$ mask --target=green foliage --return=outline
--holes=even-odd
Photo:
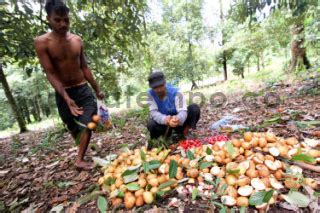
[[[171,160],[170,162],[169,169],[169,178],[174,178],[176,176],[178,164],[177,163],[175,160]]]
[[[202,21],[201,10],[203,6],[203,1],[184,1],[180,0],[172,4],[167,1],[162,1],[163,15],[163,21],[160,23],[153,22],[149,24],[149,28],[147,31],[147,43],[149,44],[146,57],[148,66],[147,72],[150,72],[150,68],[155,68],[164,71],[169,81],[180,81],[184,79],[188,81],[195,81],[201,79],[201,75],[208,72],[209,66],[208,60],[203,56],[205,53],[203,49],[199,48],[199,43],[203,37],[205,32],[205,28]]]
[[[118,77],[119,73],[126,73],[128,69],[128,65],[134,60],[134,50],[139,48],[143,45],[141,28],[144,23],[143,15],[146,8],[146,1],[101,1],[97,2],[93,1],[77,1],[77,5],[73,0],[68,0],[67,4],[70,8],[70,13],[74,20],[71,25],[71,30],[83,38],[85,46],[85,50],[90,66],[94,71],[95,75],[104,91],[107,91],[107,97],[112,96],[115,100],[119,100],[121,95],[121,90],[118,83],[119,79]],[[84,14],[81,18],[77,14]]]

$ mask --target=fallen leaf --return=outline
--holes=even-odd
[[[79,193],[84,186],[84,184],[82,183],[80,183],[72,187],[69,191],[70,194],[75,194]]]
[[[291,204],[287,202],[282,202],[278,205],[281,207],[285,209],[290,210],[296,212],[298,212],[299,208],[297,205]]]
[[[320,138],[320,131],[315,131],[311,133],[313,134],[312,135],[318,138]]]
[[[45,168],[50,169],[54,168],[55,166],[59,164],[60,161],[56,161],[56,162],[50,164],[46,166],[45,167]]]
[[[28,163],[29,161],[30,160],[26,157],[25,157],[23,158],[22,159],[22,163]]]
[[[310,208],[311,212],[315,212],[319,209],[318,202],[318,198],[314,196],[314,192],[316,192],[309,186],[304,186],[304,188],[308,194],[308,195],[310,199],[309,210]]]
[[[72,206],[66,210],[66,213],[77,213],[78,211],[79,206],[80,208],[80,204],[76,202],[74,202]]]
[[[83,171],[73,180],[78,181],[86,181],[84,180],[88,179],[89,175],[89,173],[85,171]]]
[[[59,204],[59,205],[53,207],[49,212],[52,213],[50,212],[55,213],[61,213],[62,212],[64,208],[63,204]]]
[[[69,199],[69,196],[65,195],[59,197],[55,197],[51,200],[50,204],[51,203],[52,205],[56,203],[61,203]]]
[[[92,157],[92,159],[95,163],[96,164],[99,166],[103,167],[111,163],[109,162],[111,161],[108,161],[98,157]]]
[[[0,177],[4,177],[5,175],[9,173],[10,170],[1,170],[0,173]]]

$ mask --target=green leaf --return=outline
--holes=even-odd
[[[218,195],[216,193],[212,192],[211,195],[211,200],[214,200],[218,198]]]
[[[158,189],[159,191],[172,185],[176,183],[176,181],[171,180],[166,182],[165,182],[159,185]]]
[[[149,162],[143,162],[143,169],[145,173],[148,173],[150,169],[150,167]]]
[[[149,161],[149,169],[151,170],[159,168],[161,166],[161,162],[157,160],[153,160]]]
[[[165,195],[166,192],[164,191],[157,191],[156,194],[156,196],[161,197],[164,195]]]
[[[142,149],[140,151],[140,156],[142,160],[142,161],[146,161],[146,155]]]
[[[108,177],[107,180],[104,181],[104,185],[105,184],[110,186],[115,183],[116,179],[112,177]]]
[[[136,191],[140,189],[140,188],[139,184],[135,183],[129,183],[131,184],[127,184],[126,187],[129,191]]]
[[[217,187],[221,182],[221,178],[217,178],[215,184]]]
[[[207,146],[206,153],[209,155],[213,154],[212,153],[212,149],[211,149],[208,147]]]
[[[162,151],[163,147],[163,146],[159,147],[158,146],[156,153],[158,154]]]
[[[228,207],[224,206],[220,209],[219,213],[227,213],[227,208]]]
[[[94,191],[89,194],[84,195],[84,196],[79,198],[76,202],[80,205],[82,205],[88,203],[89,201],[97,199],[98,196],[103,195],[103,192],[101,191]]]
[[[224,208],[224,205],[218,202],[214,201],[211,202],[216,206],[221,207],[219,208]]]
[[[152,187],[149,183],[146,187],[146,190],[149,191],[150,191]]]
[[[97,205],[100,212],[102,213],[106,212],[107,208],[108,208],[107,206],[107,202],[105,198],[101,196],[99,196],[97,201]]]
[[[271,190],[267,191],[263,199],[264,204],[265,203],[268,203],[271,198],[272,198],[274,191],[275,190]]]
[[[75,119],[74,118],[74,122],[81,127],[86,129],[88,127],[86,125],[80,122]]]
[[[159,168],[161,166],[161,162],[157,160],[151,160],[153,161],[144,162],[143,165],[143,169],[145,173],[149,172],[151,170]]]
[[[215,183],[213,181],[207,180],[205,179],[204,181],[211,185],[215,186]]]
[[[117,158],[117,154],[110,154],[112,155],[108,155],[104,158],[108,161],[112,161],[116,159]]]
[[[246,211],[246,207],[244,206],[243,205],[240,209],[240,213],[245,213]]]
[[[187,152],[187,156],[189,160],[194,160],[195,158],[193,153],[191,152],[193,151],[188,150]]]
[[[269,202],[269,201],[271,198],[273,194],[274,190],[272,190],[266,191],[265,190],[257,192],[252,195],[251,196],[249,200],[249,204],[252,205],[261,205],[261,204]]]
[[[302,161],[308,163],[312,163],[316,162],[316,159],[311,156],[304,154],[297,154],[299,155],[292,156],[292,160],[297,161]]]
[[[124,176],[123,177],[125,185],[126,184],[134,181],[138,179],[139,177],[140,176],[136,173],[132,173],[132,174]]]
[[[289,194],[285,195],[283,195],[284,199],[288,202],[292,204],[294,204],[301,208],[304,208],[308,206],[310,202],[310,199],[305,195],[297,191],[290,191]]]
[[[130,146],[128,145],[130,144],[125,143],[117,145],[117,148],[121,149],[122,148],[127,148]]]
[[[137,173],[139,169],[139,168],[135,169],[128,169],[124,172],[122,173],[122,177],[130,175],[134,173]]]
[[[229,141],[226,143],[227,151],[231,157],[232,159],[235,153],[235,150],[233,144]]]
[[[226,190],[228,186],[227,184],[223,184],[221,188],[220,189],[220,194],[225,194]]]
[[[123,198],[124,196],[124,191],[120,190],[119,191],[117,197]]]
[[[192,200],[195,200],[197,198],[198,194],[199,193],[198,188],[194,188],[192,191]]]
[[[236,170],[229,169],[228,168],[227,173],[232,174],[239,174],[240,170],[241,169],[234,169]]]
[[[112,162],[98,157],[92,157],[92,159],[95,163],[96,164],[99,166],[104,167],[110,164]]]
[[[314,191],[313,196],[318,197],[320,197],[320,192],[318,191]]]
[[[174,178],[176,176],[178,164],[177,163],[175,160],[171,160],[170,162],[169,169],[169,178]]]
[[[212,162],[203,162],[199,165],[201,166],[199,167],[201,170],[206,168],[212,165],[214,163]]]

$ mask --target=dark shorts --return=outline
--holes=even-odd
[[[70,98],[74,100],[78,107],[82,107],[83,109],[83,114],[79,116],[75,117],[75,116],[71,114],[69,108],[63,98],[56,92],[56,103],[58,108],[59,114],[62,120],[67,126],[69,130],[73,135],[77,135],[81,130],[81,127],[73,120],[76,120],[86,125],[92,120],[92,116],[97,113],[97,102],[95,97],[92,92],[91,88],[86,84],[82,84],[84,85],[81,85],[66,89],[67,94],[71,97]]]

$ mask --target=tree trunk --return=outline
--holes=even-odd
[[[261,64],[264,70],[265,67],[264,58],[263,53],[262,52],[261,57]]]
[[[191,66],[189,71],[190,77],[192,84],[191,90],[195,89],[199,88],[198,87],[195,81],[194,76],[193,69],[194,71],[193,63],[193,59],[192,46],[191,39],[189,39],[189,47],[188,45],[189,58],[188,56],[189,60],[188,60],[191,64]]]
[[[49,117],[51,113],[50,110],[49,106],[46,104],[42,104],[41,106],[41,110],[43,114],[43,116]]]
[[[30,114],[27,104],[25,104],[24,109],[25,113],[25,117],[28,123],[30,124],[31,123]]]
[[[224,77],[224,81],[227,81],[228,78],[227,73],[227,59],[225,50],[223,50],[223,65]],[[219,0],[220,8],[220,20],[223,26],[224,21],[223,6],[222,0]],[[225,41],[225,34],[223,29],[223,27],[221,31],[222,39],[222,48],[224,47]]]
[[[37,121],[37,122],[41,120],[40,117],[39,113],[37,109],[37,104],[35,99],[31,100],[32,109],[31,112],[33,116],[35,121]]]
[[[196,89],[198,89],[198,86],[194,80],[192,80],[192,83],[191,90]]]
[[[192,47],[192,36],[188,31],[188,50],[187,63],[190,63],[191,65],[189,70],[188,68],[188,74],[190,79],[192,83],[191,90],[195,89],[193,88],[198,88],[198,87],[195,81],[194,76],[194,72],[193,74],[194,68],[193,56]],[[186,20],[187,24],[189,20],[188,12],[189,14],[188,8],[186,8]],[[187,4],[186,5],[189,3],[186,1]]]
[[[291,58],[290,65],[288,70],[289,72],[293,72],[295,70],[298,63],[299,59],[301,59],[306,69],[309,69],[311,66],[306,54],[306,50],[304,46],[304,37],[303,33],[304,27],[302,23],[295,25],[292,30],[293,39],[291,43]]]
[[[21,96],[17,99],[17,101],[20,106],[21,111],[24,117],[24,118],[29,125],[31,122],[30,115],[27,102],[25,98]]]
[[[257,58],[257,70],[260,71],[260,59],[258,55]]]
[[[41,115],[41,109],[39,101],[40,100],[39,95],[36,95],[35,98],[35,107],[38,118],[38,121],[41,121],[42,120]]]
[[[0,64],[0,80],[2,84],[5,94],[6,97],[9,103],[14,114],[14,116],[18,123],[20,129],[20,133],[25,132],[27,131],[26,124],[24,119],[20,111],[12,94],[9,86],[4,73],[3,71],[2,64]]]
[[[227,71],[227,59],[224,51],[223,53],[223,63],[224,77],[224,81],[227,81],[228,80]]]
[[[244,69],[241,73],[241,78],[244,79]]]

